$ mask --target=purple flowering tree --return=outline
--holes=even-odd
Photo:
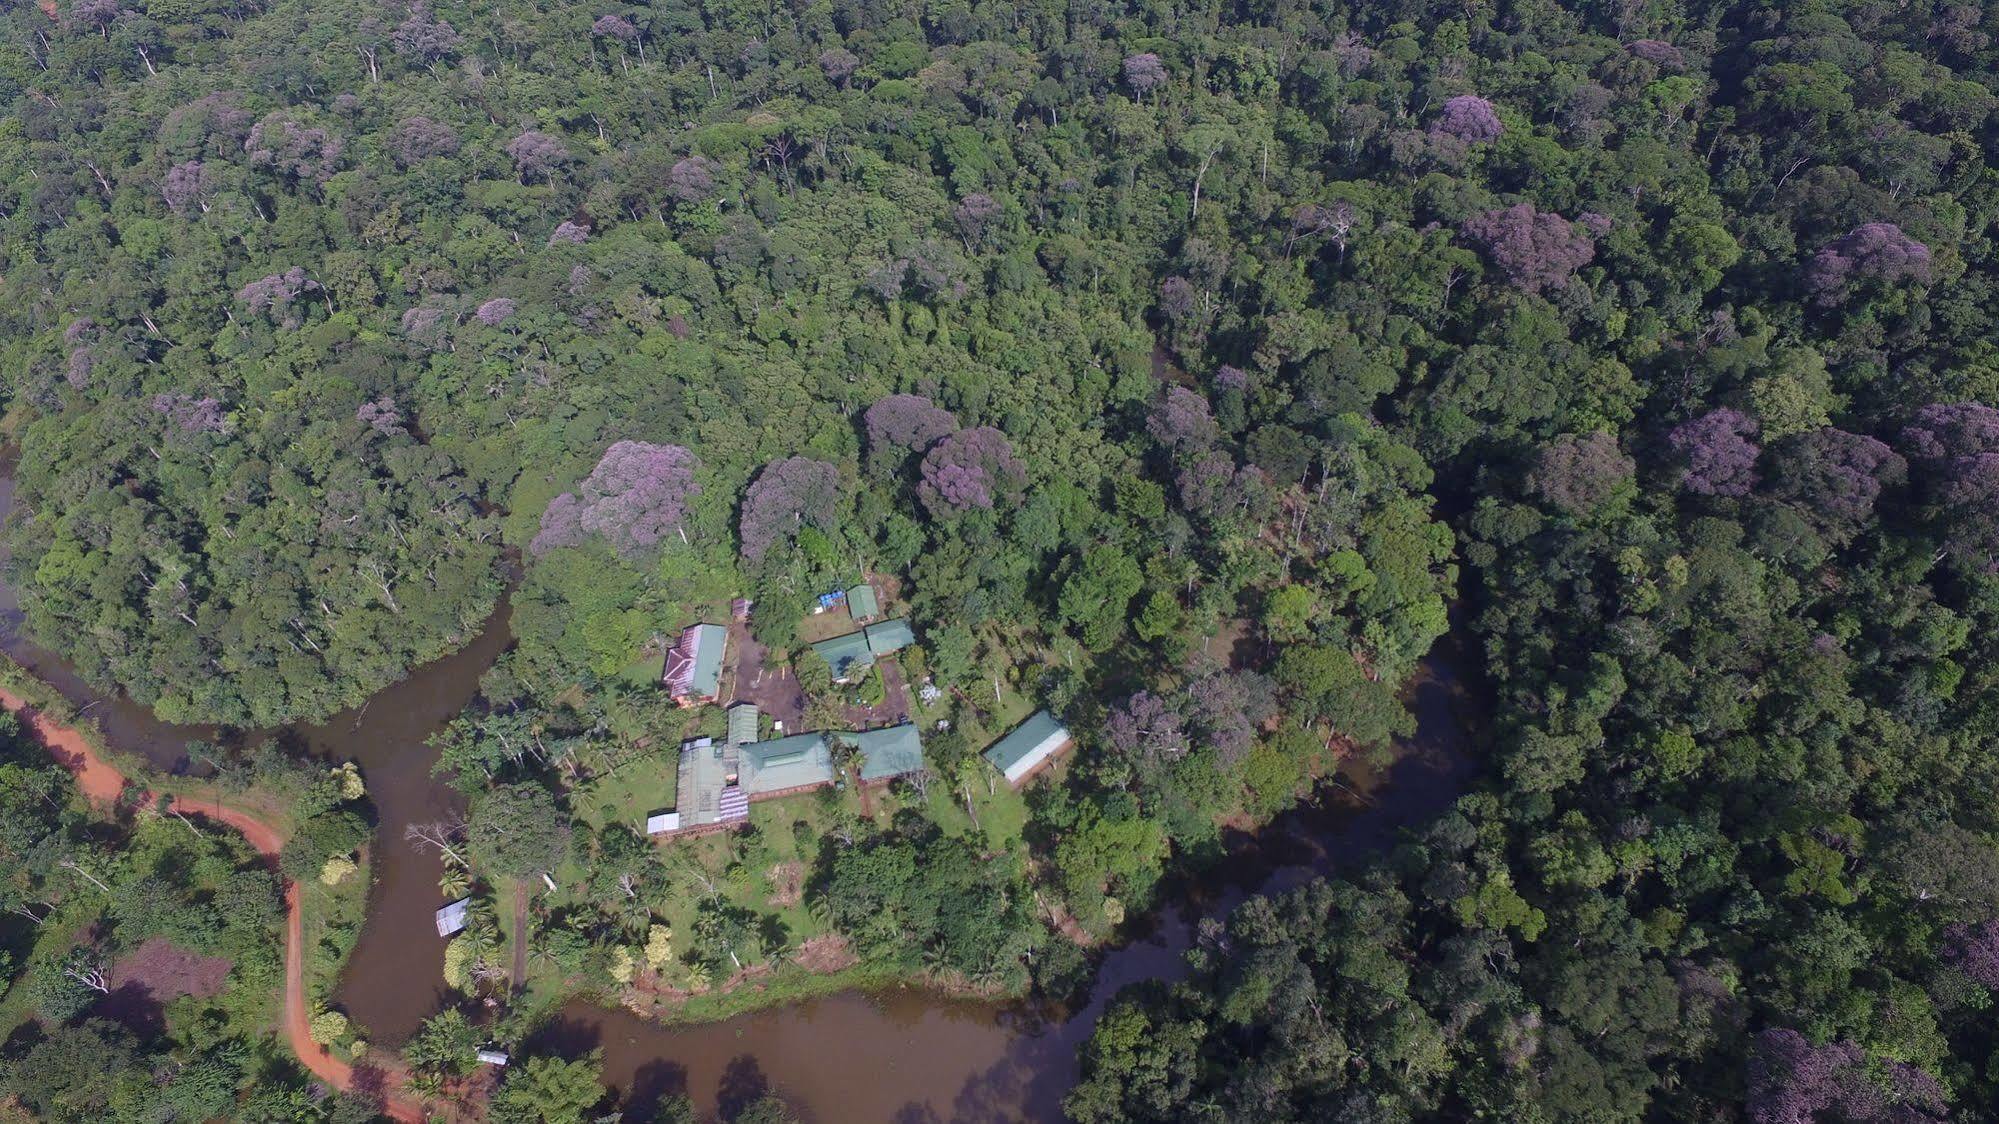
[[[596,19],[592,25],[592,34],[626,43],[635,43],[639,38],[639,28],[629,20],[616,14],[607,14]]]
[[[1165,84],[1168,76],[1165,66],[1157,54],[1147,52],[1131,55],[1124,59],[1122,70],[1125,82],[1130,89],[1142,99],[1147,94]]]
[[[551,247],[562,245],[581,245],[587,241],[590,231],[588,226],[565,220],[557,226],[547,240],[547,245]]]
[[[1955,923],[1946,928],[1943,935],[1942,955],[1945,962],[1956,968],[1979,985],[1999,992],[1999,918],[1979,924]]]
[[[1257,729],[1277,714],[1275,690],[1268,678],[1256,672],[1228,670],[1213,664],[1198,668],[1187,684],[1186,715],[1195,742],[1215,749],[1225,762],[1232,764],[1241,760],[1254,742]]]
[[[72,350],[67,357],[64,373],[65,380],[72,386],[80,389],[88,385],[97,363],[95,355],[88,347],[79,347]]]
[[[1747,494],[1757,482],[1756,463],[1761,449],[1749,439],[1759,431],[1754,420],[1731,408],[1720,408],[1674,427],[1667,440],[1685,464],[1679,485],[1697,494],[1736,498]]]
[[[870,454],[879,458],[899,458],[908,453],[926,450],[938,440],[957,431],[959,427],[956,417],[924,396],[911,394],[889,395],[874,403],[864,412],[863,419]]]
[[[405,119],[389,130],[385,139],[385,150],[400,167],[408,168],[432,158],[455,154],[459,149],[461,142],[457,133],[449,126],[422,115],[417,115]]]
[[[660,445],[628,440],[612,444],[577,491],[559,496],[545,510],[539,532],[529,548],[537,557],[557,548],[575,546],[593,536],[603,539],[624,557],[636,557],[651,549],[670,533],[680,532],[688,501],[701,491],[694,478],[699,462],[689,450],[677,445]]]
[[[474,312],[474,318],[486,326],[496,327],[512,318],[516,312],[517,304],[513,299],[504,297],[494,297],[480,304]]]
[[[150,405],[152,410],[163,416],[171,429],[183,435],[219,432],[224,428],[224,415],[220,401],[211,397],[197,397],[180,393],[163,393],[153,396]]]
[[[1189,279],[1179,276],[1168,276],[1160,284],[1159,307],[1163,316],[1177,323],[1192,316],[1196,312],[1198,301],[1198,291]]]
[[[1537,293],[1564,287],[1578,270],[1594,257],[1594,242],[1557,213],[1539,211],[1532,203],[1522,202],[1510,207],[1488,211],[1468,218],[1460,229],[1465,236],[1480,247],[1512,284]]]
[[[644,44],[640,44],[637,24],[617,14],[610,16],[598,16],[598,20],[590,25],[590,34],[625,44],[632,44],[644,52]]]
[[[267,115],[251,128],[243,146],[252,166],[266,168],[296,184],[322,185],[337,171],[345,143],[325,128],[306,124],[282,110]]]
[[[1873,519],[1876,503],[1884,487],[1894,487],[1906,481],[1907,462],[1886,444],[1872,437],[1826,427],[1789,437],[1771,450],[1769,477],[1773,494],[1794,504],[1799,513],[1837,543],[1847,542]]]
[[[1219,433],[1207,399],[1197,391],[1175,385],[1170,387],[1148,413],[1147,430],[1155,439],[1175,453],[1198,452],[1212,445]]]
[[[537,130],[527,130],[506,144],[506,151],[515,162],[522,182],[527,183],[538,177],[547,181],[570,159],[569,150],[561,139]]]
[[[1916,1124],[1944,1119],[1948,1107],[1941,1086],[1926,1073],[1905,1063],[1891,1062],[1879,1066],[1879,1079],[1865,1050],[1854,1042],[1842,1040],[1815,1047],[1798,1031],[1775,1027],[1756,1035],[1749,1060],[1748,1116],[1756,1124],[1811,1124],[1823,1120]]]
[[[1257,507],[1265,500],[1266,482],[1261,470],[1252,465],[1238,467],[1226,452],[1208,451],[1193,458],[1178,474],[1177,481],[1182,506],[1189,512],[1211,520],[1220,519]]]
[[[445,334],[452,321],[445,310],[434,306],[418,306],[405,310],[399,322],[404,336],[414,342],[427,347],[437,347],[445,341]]]
[[[678,161],[670,168],[667,178],[667,194],[676,201],[685,204],[698,204],[710,198],[715,191],[714,166],[705,156],[691,155]]]
[[[1541,448],[1527,479],[1528,487],[1546,503],[1571,515],[1582,515],[1596,510],[1635,474],[1635,462],[1621,450],[1614,435],[1602,430],[1584,436],[1562,435]]]
[[[1999,574],[1999,411],[1977,402],[1925,405],[1902,433],[1902,442],[1915,476],[1935,508],[1943,524],[1946,547],[1973,569]]]
[[[956,432],[936,442],[921,461],[918,494],[932,515],[940,518],[975,509],[992,509],[998,500],[1015,500],[1025,485],[1025,473],[1004,433],[992,427],[980,427]]]
[[[296,327],[304,321],[297,307],[298,300],[307,293],[323,292],[318,282],[308,277],[301,267],[293,267],[285,272],[268,275],[246,284],[236,294],[237,300],[252,314],[273,316],[282,327]]]
[[[391,49],[406,60],[430,67],[452,54],[463,39],[448,22],[432,16],[425,4],[412,4],[408,17],[391,34]]]
[[[1113,750],[1130,759],[1153,763],[1179,760],[1191,749],[1178,708],[1165,699],[1148,691],[1139,691],[1106,714],[1103,731],[1107,743]]]
[[[820,54],[817,60],[822,71],[828,79],[845,89],[849,79],[858,68],[860,63],[859,57],[843,47],[836,46],[826,50]]]
[[[1663,70],[1676,72],[1685,68],[1684,54],[1671,43],[1657,39],[1639,39],[1626,44],[1626,50],[1631,56],[1651,63]]]
[[[804,457],[791,457],[766,465],[746,490],[739,519],[739,535],[742,554],[752,562],[760,562],[775,545],[792,537],[807,524],[829,530],[835,521],[840,492],[838,470],[832,464]]]
[[[1468,143],[1493,141],[1504,133],[1504,127],[1492,104],[1483,98],[1473,94],[1462,94],[1446,100],[1430,127],[1430,132],[1446,135]]]
[[[1928,246],[1911,238],[1893,223],[1878,222],[1861,225],[1817,252],[1805,269],[1804,282],[1818,304],[1831,305],[1846,299],[1858,285],[1871,280],[1885,286],[1905,280],[1928,282],[1932,272],[1932,254]]]
[[[204,161],[190,160],[169,167],[163,177],[161,187],[162,197],[169,209],[184,216],[191,208],[197,208],[205,214],[209,209],[209,200],[218,187],[218,178]]]
[[[1001,212],[1001,205],[989,195],[982,192],[974,192],[965,196],[953,210],[953,218],[964,240],[967,252],[972,252],[975,246],[982,242],[985,229],[991,220]]]
[[[369,426],[377,433],[390,436],[407,434],[404,416],[393,400],[386,393],[375,400],[362,403],[356,413],[357,420]]]

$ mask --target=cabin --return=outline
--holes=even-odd
[[[1045,709],[1035,713],[985,751],[984,757],[1004,775],[1010,785],[1017,787],[1036,771],[1072,745],[1073,739],[1069,731]]]
[[[450,903],[435,912],[436,929],[440,937],[447,938],[461,931],[466,927],[468,910],[471,900],[469,896]]]
[[[857,623],[866,623],[880,616],[879,596],[871,585],[863,583],[845,590],[845,597],[850,616]]]
[[[914,633],[905,619],[895,619],[872,624],[861,630],[817,642],[812,647],[829,665],[837,683],[850,683],[860,678],[879,658],[912,645],[915,641]]]
[[[864,630],[871,656],[878,658],[913,645],[915,641],[914,633],[905,619],[894,619],[871,625]]]
[[[726,653],[728,634],[723,626],[711,624],[695,624],[684,630],[676,644],[668,651],[662,680],[674,699],[684,707],[718,701],[721,673]]]
[[[481,1048],[476,1053],[476,1058],[479,1063],[499,1067],[508,1066],[510,1058],[506,1052],[489,1048]]]
[[[813,643],[813,650],[822,657],[832,670],[834,681],[838,683],[849,683],[861,677],[873,664],[874,658],[864,633],[858,631]]]
[[[879,783],[922,770],[925,766],[918,728],[909,722],[897,726],[838,735],[856,744],[860,757],[860,776],[863,783]]]

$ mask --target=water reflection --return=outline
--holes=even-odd
[[[1060,1120],[1060,1099],[1078,1076],[1078,1051],[1112,995],[1135,982],[1180,978],[1201,918],[1223,914],[1254,892],[1279,893],[1391,844],[1398,831],[1444,810],[1469,783],[1475,764],[1468,732],[1480,729],[1483,707],[1469,697],[1459,670],[1463,658],[1446,640],[1424,665],[1409,697],[1419,725],[1384,769],[1354,762],[1311,803],[1256,834],[1234,833],[1226,841],[1226,858],[1205,876],[1174,888],[1178,905],[1163,912],[1144,936],[1104,957],[1085,1005],[1062,1016],[941,997],[916,989],[841,994],[699,1027],[669,1029],[629,1013],[572,1002],[521,1051],[572,1054],[602,1047],[607,1081],[635,1103],[626,1119],[639,1120],[658,1097],[685,1092],[707,1114],[732,1110],[768,1089],[781,1093],[807,1121],[992,1122]],[[467,647],[322,724],[284,732],[308,753],[361,762],[380,816],[368,918],[335,1000],[380,1043],[397,1044],[443,1002],[442,947],[431,924],[441,865],[404,845],[402,827],[455,808],[456,794],[431,778],[427,738],[474,697],[479,678],[511,642],[505,603]],[[19,605],[0,581],[0,646],[85,709],[115,745],[169,768],[186,767],[186,743],[215,731],[159,722],[147,709],[121,697],[101,698],[59,660],[18,637]],[[12,508],[11,462],[0,460],[0,519]]]

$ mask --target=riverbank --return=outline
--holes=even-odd
[[[343,1091],[378,1091],[383,1095],[385,1113],[398,1121],[419,1122],[426,1119],[420,1105],[395,1089],[370,1089],[353,1066],[334,1057],[310,1037],[310,1006],[305,996],[303,923],[298,886],[287,878],[285,885],[286,930],[282,1016],[284,1037],[302,1065],[319,1079]],[[14,714],[76,779],[86,798],[99,806],[113,808],[126,798],[130,778],[104,756],[80,728],[56,721],[26,697],[0,685],[0,705]],[[149,789],[140,791],[137,803],[148,804],[164,799],[176,813],[206,818],[240,832],[256,851],[275,866],[285,840],[284,832],[240,807],[227,806],[219,800],[172,793],[158,794]]]

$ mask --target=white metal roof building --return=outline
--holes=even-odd
[[[1035,713],[1004,737],[987,749],[984,755],[991,764],[1002,772],[1010,784],[1017,785],[1037,768],[1071,743],[1070,731],[1045,710]]]
[[[436,911],[435,917],[437,931],[440,937],[450,937],[465,928],[471,897],[466,897],[450,903]]]

